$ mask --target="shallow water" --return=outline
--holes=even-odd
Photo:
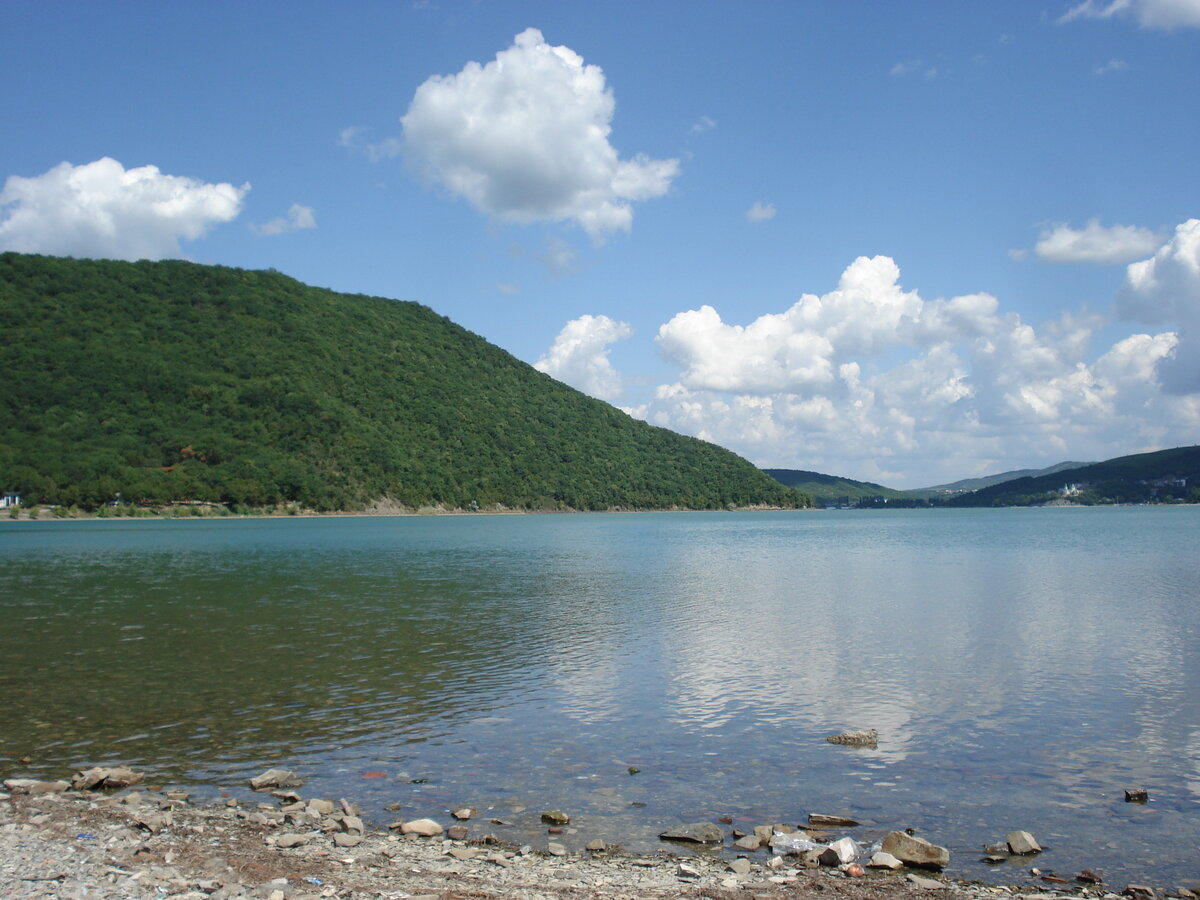
[[[730,814],[743,824],[804,820],[808,812],[852,814],[864,840],[905,825],[952,849],[954,875],[1019,882],[1030,865],[1069,874],[1096,867],[1114,884],[1140,880],[1168,886],[1200,875],[1194,857],[1200,832],[1200,507],[1031,510],[750,513],[0,523],[0,774],[62,775],[74,765],[120,761],[150,770],[159,783],[203,784],[240,794],[248,777],[279,763],[305,775],[307,795],[354,797],[377,824],[393,818],[383,806],[400,801],[407,817],[472,805],[512,826],[472,825],[520,841],[546,839],[537,813],[552,806],[571,812],[578,844],[598,835],[636,850],[656,850],[663,825]],[[987,869],[977,861],[979,847],[1019,827],[1052,848],[1040,857]],[[830,746],[823,737],[848,727],[876,727],[881,737],[876,751]],[[1147,787],[1153,801],[1143,806],[1123,803],[1126,787]]]

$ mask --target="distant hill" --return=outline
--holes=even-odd
[[[951,506],[999,506],[1032,505],[1050,502],[1066,502],[1084,504],[1164,502],[1179,501],[1200,502],[1200,445],[1126,456],[1035,477],[1018,478],[955,497],[945,502]]]
[[[977,478],[965,479],[950,483],[915,489],[909,494],[930,495],[956,493],[975,491],[1020,478],[1050,475],[1067,470],[1091,465],[1091,462],[1063,462],[1041,469],[1021,469]]]
[[[853,505],[863,499],[881,497],[891,499],[910,499],[911,495],[905,492],[870,483],[803,470],[769,468],[762,470],[780,483],[809,495],[817,505],[831,505],[844,506]]]
[[[649,425],[550,378],[422,305],[311,288],[283,275],[171,261],[129,263],[0,253],[0,330],[4,376],[0,380],[0,491],[20,491],[25,502],[101,507],[119,494],[123,501],[150,505],[191,499],[241,508],[288,504],[320,510],[356,509],[385,498],[408,507],[560,509],[706,508],[752,505],[794,506],[803,499],[728,450]]]

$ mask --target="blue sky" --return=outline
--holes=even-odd
[[[0,249],[115,258],[182,258],[249,268],[275,268],[310,284],[421,302],[551,374],[649,421],[723,444],[763,466],[807,468],[906,488],[1065,459],[1087,460],[1198,442],[1200,416],[1200,0],[1024,0],[1020,2],[566,3],[84,3],[6,2],[0,109]]]

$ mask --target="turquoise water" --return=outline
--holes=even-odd
[[[1092,866],[1119,888],[1137,879],[1167,886],[1200,874],[1200,507],[1093,509],[622,514],[452,517],[0,523],[0,774],[63,775],[77,765],[121,761],[152,772],[151,781],[244,793],[245,779],[275,764],[306,776],[305,794],[355,798],[378,825],[395,817],[383,807],[399,801],[408,817],[472,805],[509,825],[471,824],[517,842],[546,840],[537,813],[552,806],[572,813],[576,845],[598,836],[636,850],[655,850],[664,824],[730,815],[743,824],[804,820],[808,812],[847,813],[863,821],[862,839],[905,825],[952,849],[954,875],[1021,882],[1029,865],[1070,875]],[[1052,848],[1036,860],[984,868],[978,848],[1020,827]],[[877,727],[877,750],[837,748],[823,737],[849,727]],[[1144,807],[1122,802],[1125,787],[1148,787],[1152,801]]]

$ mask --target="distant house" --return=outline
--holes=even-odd
[[[0,509],[6,509],[12,507],[19,506],[21,498],[19,494],[14,492],[6,492],[0,500]]]

